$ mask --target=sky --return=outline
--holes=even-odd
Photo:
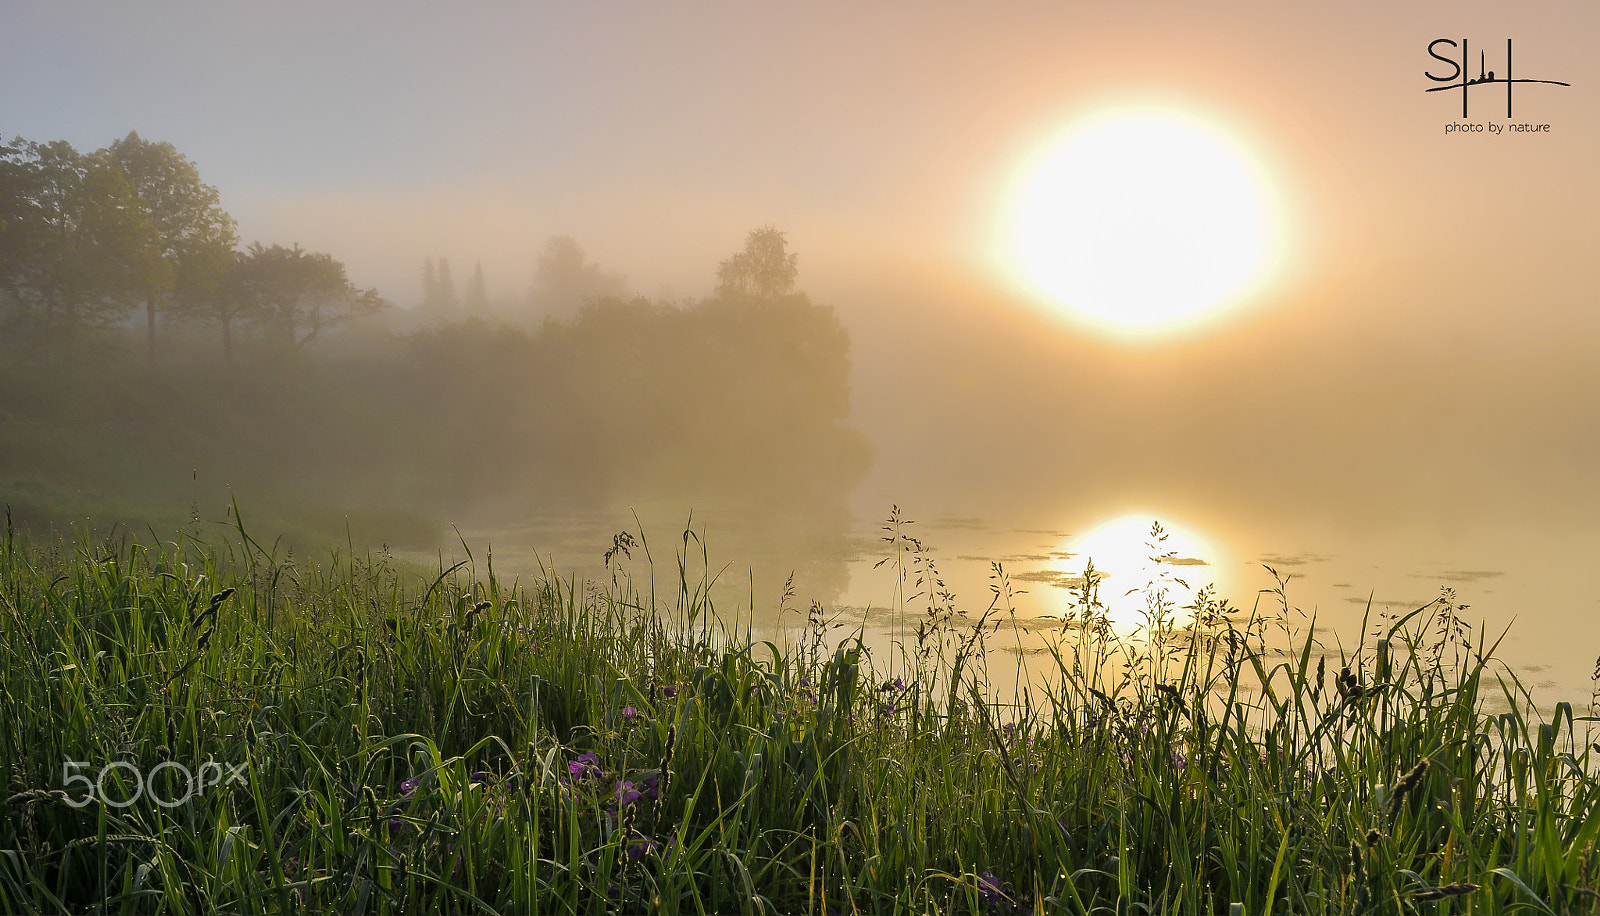
[[[1591,474],[1600,440],[1595,412],[1600,221],[1600,57],[1590,53],[1600,8],[1583,3],[1057,3],[112,4],[10,2],[0,13],[0,134],[99,148],[130,131],[177,146],[219,190],[245,241],[299,244],[340,257],[354,280],[403,305],[419,300],[422,259],[449,257],[459,280],[481,261],[492,295],[522,296],[546,238],[565,233],[642,295],[681,298],[709,294],[715,267],[757,225],[778,225],[800,257],[800,287],[834,308],[854,336],[856,419],[874,438],[878,458],[861,500],[874,505],[915,493],[967,512],[1055,506],[1141,486],[1180,501],[1289,505],[1351,525],[1419,515],[1447,527],[1472,510],[1581,523],[1600,502]],[[1249,151],[1283,204],[1282,257],[1269,283],[1231,314],[1185,334],[1132,342],[1099,335],[1017,284],[996,244],[1019,167],[1075,119],[1132,105],[1162,105],[1202,120]],[[1540,134],[1446,134],[1459,112],[1444,93],[1428,93],[1429,43],[1444,36],[1491,51],[1514,38],[1518,75],[1572,84],[1518,88],[1516,120],[1552,125]],[[1505,122],[1480,100],[1468,120]]]

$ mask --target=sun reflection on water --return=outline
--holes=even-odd
[[[1127,636],[1146,626],[1153,602],[1169,603],[1172,622],[1182,626],[1190,616],[1183,606],[1190,604],[1199,588],[1218,580],[1218,567],[1225,566],[1221,547],[1193,526],[1165,519],[1148,512],[1126,512],[1062,541],[1049,568],[1036,575],[1040,578],[1051,577],[1053,610],[1064,617],[1075,613],[1082,618],[1084,597],[1097,601],[1112,629]],[[1092,562],[1093,581],[1086,590],[1085,574]]]

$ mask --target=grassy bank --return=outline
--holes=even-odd
[[[1052,671],[1016,703],[1000,703],[982,660],[1005,615],[1003,584],[981,624],[939,598],[906,600],[917,637],[893,658],[872,658],[817,611],[796,614],[792,644],[753,643],[706,604],[704,586],[683,575],[677,595],[635,595],[623,573],[600,589],[569,581],[512,585],[473,565],[420,576],[374,556],[288,562],[239,530],[214,541],[29,543],[7,530],[0,564],[0,760],[9,791],[0,828],[0,912],[976,912],[981,913],[1594,912],[1600,796],[1585,720],[1563,704],[1547,719],[1528,719],[1522,690],[1445,602],[1383,624],[1382,641],[1331,653],[1304,635],[1287,652],[1267,637],[1280,622],[1203,598],[1182,627],[1152,591],[1152,641],[1131,642],[1098,625],[1091,599],[1042,660]],[[644,547],[619,539],[607,565],[650,562]],[[927,566],[900,551],[909,591]],[[1512,713],[1487,714],[1490,697],[1510,702]]]

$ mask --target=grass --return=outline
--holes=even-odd
[[[1010,615],[1003,572],[987,612],[972,620],[957,610],[929,556],[894,517],[886,536],[904,587],[896,604],[911,629],[883,660],[814,606],[789,642],[751,641],[749,622],[718,617],[680,546],[676,595],[636,594],[625,575],[630,562],[654,562],[647,545],[619,536],[607,558],[617,578],[595,589],[568,579],[510,584],[474,562],[420,576],[376,555],[290,561],[238,527],[208,542],[60,541],[33,546],[7,527],[0,563],[0,763],[9,790],[0,827],[0,912],[605,912],[1342,913],[1595,912],[1600,796],[1585,717],[1560,703],[1546,719],[1446,599],[1389,620],[1348,648],[1326,647],[1292,627],[1286,599],[1274,612],[1240,611],[1204,592],[1182,617],[1152,581],[1145,632],[1135,640],[1106,627],[1091,572],[1083,578],[1080,613],[1050,635],[1042,669],[1003,698],[984,661]],[[182,770],[213,783],[194,793]]]

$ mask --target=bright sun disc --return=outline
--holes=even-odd
[[[1258,167],[1244,150],[1196,121],[1167,112],[1138,112],[1105,116],[1072,126],[1024,169],[1009,204],[1007,256],[1026,285],[1080,317],[1111,331],[1131,335],[1174,330],[1239,302],[1259,284],[1274,258],[1277,230],[1273,202]]]

